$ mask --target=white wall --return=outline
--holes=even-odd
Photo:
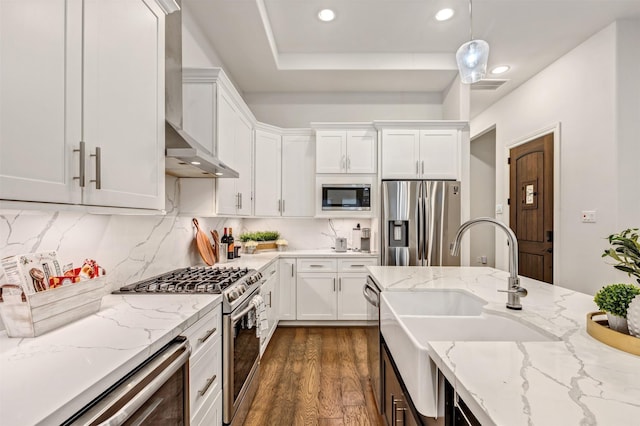
[[[383,92],[369,93],[326,93],[309,92],[305,93],[244,93],[243,97],[258,121],[285,128],[308,128],[311,122],[362,122],[376,120],[399,120],[404,119],[411,120],[442,119],[442,95],[438,93],[387,93]]]
[[[470,116],[470,85],[461,83],[459,73],[445,92],[443,103],[443,107],[442,118],[446,120],[459,120],[468,121]]]
[[[637,197],[638,132],[634,134],[636,146],[618,140],[620,131],[625,131],[628,124],[620,123],[617,116],[618,94],[630,91],[637,93],[638,87],[637,70],[634,79],[617,80],[617,26],[615,22],[590,38],[471,121],[472,135],[481,133],[492,126],[496,125],[496,150],[497,174],[496,202],[507,206],[508,188],[508,170],[506,166],[506,148],[558,123],[561,127],[559,159],[559,194],[559,214],[555,222],[555,248],[559,261],[555,266],[555,284],[592,294],[607,283],[629,281],[624,274],[617,272],[599,257],[607,244],[604,238],[632,222],[638,227],[640,214],[622,211],[635,203],[620,203],[620,197]],[[634,193],[621,193],[620,167],[635,161],[635,170],[628,172],[635,181]],[[597,223],[581,224],[581,210],[597,210]],[[506,259],[504,247],[498,246],[497,266],[506,269]],[[508,222],[508,207],[499,219]],[[636,48],[631,49],[632,41],[625,42],[624,46],[632,50],[637,48],[637,37]],[[637,56],[631,61],[637,69]],[[638,96],[631,102],[637,106]],[[622,220],[628,214],[636,216]]]
[[[496,150],[496,137],[495,130],[492,130],[472,140],[470,144],[470,210],[472,218],[481,217],[495,217],[496,181],[496,166],[495,162]],[[470,266],[495,266],[495,227],[487,225],[481,225],[470,229]],[[485,255],[488,261],[484,265],[476,259]]]

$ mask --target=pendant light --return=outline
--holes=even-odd
[[[470,40],[462,45],[456,52],[456,59],[462,83],[471,84],[481,80],[486,74],[489,51],[489,46],[487,42],[483,40],[473,40],[472,10],[472,0],[469,0],[470,32]]]

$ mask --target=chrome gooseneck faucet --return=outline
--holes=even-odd
[[[450,250],[451,254],[455,256],[459,255],[461,239],[464,232],[473,226],[479,223],[489,223],[504,231],[507,234],[510,251],[509,260],[509,266],[510,276],[508,280],[508,290],[497,290],[508,293],[508,300],[506,304],[507,309],[521,310],[522,306],[520,302],[520,297],[525,297],[527,294],[527,289],[520,287],[518,275],[518,244],[516,236],[512,230],[503,223],[492,218],[486,217],[480,217],[468,221],[462,224],[458,230]]]

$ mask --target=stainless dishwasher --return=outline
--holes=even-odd
[[[374,281],[369,275],[362,291],[367,302],[367,323],[366,327],[367,339],[367,353],[369,372],[371,384],[379,412],[383,413],[382,394],[381,369],[381,351],[380,328],[379,320],[380,314],[380,289]]]

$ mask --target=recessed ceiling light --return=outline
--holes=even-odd
[[[318,13],[318,17],[321,21],[328,22],[329,22],[335,19],[335,15],[336,16],[334,11],[330,9],[324,9],[319,12]]]
[[[436,20],[441,21],[445,21],[451,19],[455,13],[453,9],[449,8],[445,8],[438,11],[435,16]]]
[[[195,165],[200,165],[201,163],[197,161],[191,161],[190,164]]]
[[[500,65],[502,66],[498,66],[494,67],[491,71],[491,74],[500,74],[504,73],[510,69],[510,67],[506,65]]]

